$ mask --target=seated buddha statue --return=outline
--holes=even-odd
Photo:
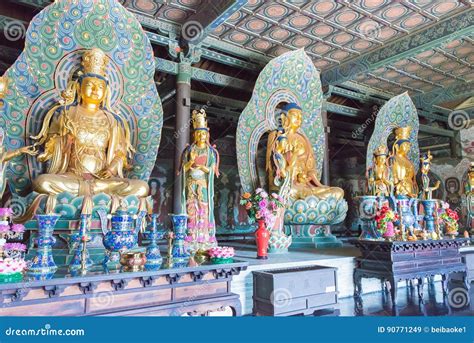
[[[282,114],[282,122],[283,130],[273,131],[269,136],[267,150],[266,166],[269,174],[270,188],[272,191],[275,187],[274,181],[276,176],[287,175],[290,179],[289,188],[289,197],[293,199],[304,199],[311,195],[315,196],[320,199],[326,199],[330,197],[334,197],[338,200],[343,198],[344,192],[341,188],[325,186],[319,180],[313,148],[309,140],[300,129],[302,122],[302,110],[296,103],[289,103],[283,109],[286,114]],[[279,166],[274,162],[276,153],[280,156],[284,156],[285,163]],[[279,139],[284,134],[284,140]],[[284,141],[286,144],[279,144]]]
[[[391,168],[395,191],[396,195],[408,196],[413,198],[417,196],[418,191],[415,176],[416,178],[415,168],[411,160],[409,159],[408,154],[411,148],[411,144],[409,139],[411,128],[409,127],[403,127],[395,129],[395,140],[392,151],[391,160]]]
[[[37,157],[39,161],[48,163],[47,173],[38,176],[33,182],[34,192],[47,196],[46,213],[54,212],[57,194],[68,192],[75,196],[84,196],[81,214],[91,214],[93,205],[92,196],[99,193],[106,193],[112,197],[111,213],[120,205],[121,198],[130,195],[136,195],[140,200],[141,211],[146,205],[145,199],[150,191],[146,181],[128,179],[124,177],[124,172],[130,168],[129,160],[135,151],[131,143],[129,126],[124,118],[110,110],[109,101],[110,91],[106,71],[109,59],[103,51],[95,48],[84,52],[78,79],[70,82],[67,88],[62,94],[63,101],[48,112],[45,117],[39,134],[31,138],[36,140],[35,146],[44,146],[43,150]],[[38,197],[31,206],[37,208],[39,202]],[[30,214],[37,210],[29,208]]]

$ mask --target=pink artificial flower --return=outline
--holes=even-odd
[[[4,249],[8,251],[17,251],[22,252],[26,251],[26,245],[21,243],[7,243],[4,245]]]
[[[258,194],[262,192],[263,192],[265,191],[261,188],[257,188],[255,192],[257,193],[255,194]]]
[[[192,242],[193,239],[192,236],[186,236],[185,241],[188,242]]]
[[[265,199],[264,199],[259,202],[259,206],[261,209],[266,208],[267,204],[267,200]]]
[[[268,197],[268,193],[264,191],[262,192],[260,193],[262,194],[260,194],[262,198],[267,198]]]
[[[9,216],[11,216],[13,214],[13,210],[10,208],[0,208],[0,216],[4,217]]]
[[[10,226],[5,224],[1,224],[3,225],[0,225],[0,233],[6,233],[10,231]]]
[[[11,228],[12,231],[16,233],[21,233],[25,231],[25,226],[22,224],[13,224]]]
[[[278,194],[274,193],[272,193],[271,196],[276,199],[278,199]]]

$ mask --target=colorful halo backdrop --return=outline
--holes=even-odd
[[[154,81],[155,63],[151,45],[141,26],[135,17],[115,0],[61,0],[49,5],[33,18],[26,33],[25,47],[22,53],[6,74],[10,80],[8,93],[5,99],[9,106],[5,114],[0,120],[0,125],[6,129],[7,134],[6,145],[9,150],[31,144],[30,136],[38,133],[46,112],[60,100],[59,93],[65,89],[68,78],[74,70],[78,69],[81,55],[84,49],[97,47],[103,50],[111,60],[107,71],[111,92],[111,109],[127,119],[131,129],[132,143],[136,150],[132,168],[125,177],[147,180],[153,169],[161,137],[163,114],[161,103]],[[20,194],[30,189],[31,181],[44,167],[31,157],[20,157],[13,160],[6,172],[12,191]]]
[[[395,128],[409,126],[412,128],[410,136],[411,148],[408,156],[414,165],[416,173],[418,172],[419,166],[419,155],[420,157],[418,141],[419,121],[417,111],[415,106],[408,94],[406,92],[392,98],[384,104],[382,108],[379,111],[375,123],[374,131],[370,139],[367,151],[366,164],[367,169],[373,166],[373,154],[376,148],[382,144],[387,145],[387,140],[388,138]]]
[[[258,185],[256,159],[258,143],[264,133],[278,128],[278,120],[275,116],[275,107],[282,102],[296,102],[303,108],[303,119],[302,130],[310,140],[317,162],[317,168],[319,175],[321,175],[325,145],[324,130],[321,117],[322,97],[321,85],[319,72],[314,66],[312,61],[302,48],[284,54],[270,61],[261,72],[257,80],[251,99],[239,118],[236,143],[239,174],[244,191],[253,191]]]

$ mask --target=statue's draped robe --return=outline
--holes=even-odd
[[[196,145],[193,144],[185,149],[182,156],[181,181],[182,186],[181,208],[188,216],[188,235],[186,240],[189,247],[193,250],[205,249],[216,245],[215,232],[216,232],[214,212],[214,178],[218,172],[218,156],[217,151],[209,145],[199,153]],[[192,151],[197,152],[195,159],[195,164],[204,166],[208,168],[209,174],[201,171],[184,170],[184,165],[190,161],[190,156]]]

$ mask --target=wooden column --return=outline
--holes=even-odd
[[[324,156],[322,173],[321,182],[321,183],[325,185],[329,185],[330,181],[329,166],[329,134],[330,128],[328,125],[327,114],[326,101],[323,101],[322,110],[321,114],[324,128],[325,142]]]
[[[175,139],[175,147],[174,170],[175,170],[173,196],[173,214],[180,214],[186,210],[181,208],[181,197],[183,185],[181,183],[180,176],[178,175],[181,159],[181,155],[186,146],[190,142],[191,110],[191,63],[187,62],[180,62],[178,65],[178,69],[176,89],[176,110],[175,131],[174,135]]]

